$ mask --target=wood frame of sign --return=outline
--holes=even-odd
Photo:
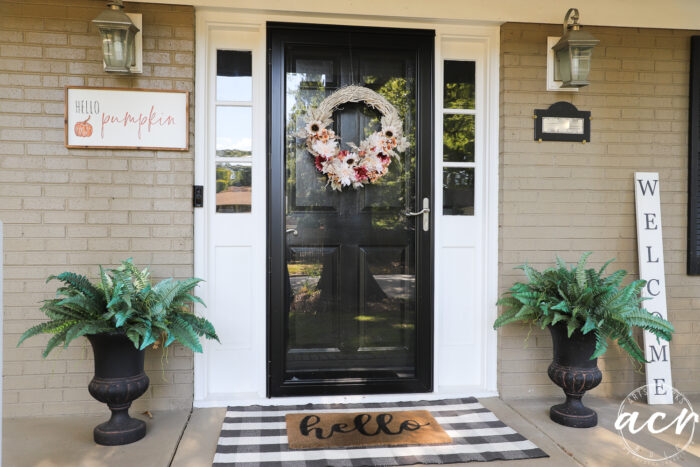
[[[66,148],[89,149],[120,149],[143,150],[176,151],[188,151],[190,141],[190,98],[189,91],[179,90],[77,86],[65,86],[64,113],[64,144]],[[172,94],[180,97],[184,96],[184,102],[176,102],[173,106],[185,105],[176,109],[178,116],[173,116],[168,110],[151,106],[129,108],[125,110],[121,108],[111,114],[105,115],[105,108],[95,108],[94,101],[79,104],[84,107],[80,117],[76,117],[76,112],[69,112],[69,105],[79,105],[70,99],[70,92],[75,90],[83,90],[92,93],[110,93],[114,92],[126,94],[139,93],[156,93],[162,105],[167,94]],[[155,128],[164,128],[172,126],[178,136],[174,139],[172,133],[164,133],[158,140],[172,142],[172,145],[146,144],[113,144],[109,142],[102,144],[96,143],[89,138],[93,135],[93,127],[85,125],[88,121],[79,119],[86,115],[91,118],[93,113],[96,119],[91,122],[101,126],[99,130],[103,130],[105,124],[103,119],[109,117],[109,124],[115,127],[131,128],[141,139],[142,134]],[[74,138],[68,131],[73,131],[76,137],[82,137],[87,138],[85,144],[70,144]],[[120,136],[119,141],[129,141],[128,137]]]
[[[574,105],[563,101],[552,104],[548,109],[536,109],[534,117],[534,140],[539,142],[546,141],[580,142],[585,143],[590,141],[590,133],[591,111],[579,111]]]

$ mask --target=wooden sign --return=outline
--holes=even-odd
[[[641,296],[650,298],[642,303],[646,310],[667,320],[667,311],[660,200],[659,173],[638,173],[634,177],[638,249],[639,271],[640,278],[647,281]],[[648,404],[673,404],[673,397],[669,342],[662,339],[657,340],[656,335],[644,330],[644,346],[645,358],[648,362],[646,368]]]
[[[70,148],[154,149],[159,150],[187,150],[189,145],[189,92],[183,91],[114,88],[73,87],[65,87],[65,146]]]

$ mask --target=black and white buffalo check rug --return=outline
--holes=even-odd
[[[392,403],[318,404],[278,406],[258,406],[228,407],[213,463],[215,467],[234,466],[257,467],[326,467],[391,466],[421,464],[444,464],[477,461],[508,460],[549,457],[541,449],[501,421],[474,398],[428,401],[396,402]],[[290,450],[287,443],[285,415],[290,413],[315,412],[355,412],[364,410],[374,412],[387,412],[403,410],[428,410],[452,439],[452,444],[369,447],[351,447],[328,449]]]

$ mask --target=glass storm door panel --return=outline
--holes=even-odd
[[[267,28],[271,62],[269,83],[270,109],[270,236],[269,395],[336,394],[431,391],[432,382],[431,231],[423,229],[423,216],[409,217],[405,213],[421,210],[424,198],[431,198],[432,32],[418,31],[272,24]],[[303,128],[306,111],[343,86],[354,84],[364,86],[381,94],[399,110],[409,147],[391,162],[387,175],[361,188],[344,187],[341,192],[332,190],[325,175],[319,172],[298,131]],[[381,128],[379,112],[361,103],[345,104],[334,113],[332,128],[341,139],[341,149],[348,149]]]

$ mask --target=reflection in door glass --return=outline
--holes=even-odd
[[[475,62],[471,61],[464,61],[444,60],[444,108],[459,109],[475,109]]]
[[[449,114],[445,114],[443,120],[443,160],[447,162],[474,162],[474,155],[475,115]]]
[[[217,163],[216,168],[216,212],[223,213],[236,213],[251,212],[252,197],[251,186],[251,178],[252,172],[250,164]]]
[[[391,58],[372,51],[353,50],[354,67],[347,65],[349,58],[334,49],[315,48],[297,57],[289,51],[286,61],[286,231],[286,284],[287,334],[285,375],[287,381],[349,381],[375,379],[393,380],[416,377],[416,328],[415,219],[405,217],[404,212],[415,206],[415,55],[397,52]],[[411,144],[399,159],[392,162],[389,173],[374,183],[357,190],[350,188],[336,193],[327,185],[327,177],[317,171],[304,143],[296,136],[308,108],[317,105],[341,85],[360,82],[386,97],[398,110],[404,121],[404,132]],[[380,127],[380,114],[360,103],[343,105],[333,116],[333,130],[341,137],[343,150],[350,141],[356,144]],[[340,70],[352,69],[356,76],[341,75]]]
[[[474,168],[455,168],[443,168],[443,215],[474,215]]]
[[[250,157],[252,154],[252,107],[217,106],[216,111],[216,157]]]

